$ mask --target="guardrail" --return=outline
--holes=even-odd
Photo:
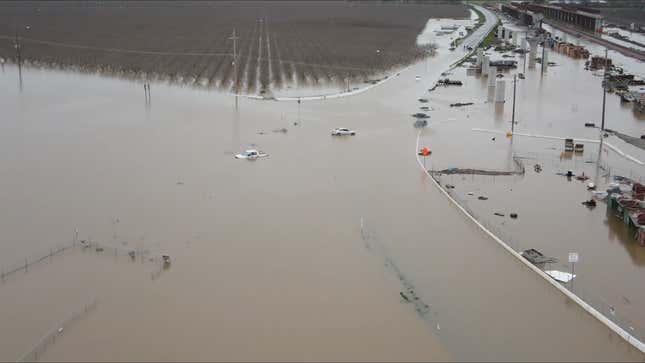
[[[444,188],[440,184],[425,168],[418,154],[420,138],[423,130],[420,130],[417,136],[415,151],[416,158],[419,166],[434,184],[455,206],[484,232],[501,246],[508,252],[558,290],[577,304],[584,310],[601,322],[631,345],[643,353],[645,353],[645,343],[631,333],[636,333],[636,327],[633,325],[629,326],[627,330],[618,324],[623,320],[616,318],[614,321],[605,315],[605,311],[615,316],[615,309],[610,306],[605,307],[602,302],[598,305],[601,309],[600,311],[574,293],[563,286],[540,269],[521,256],[516,250],[490,230],[491,226],[477,219],[472,211],[463,206]],[[519,251],[521,247],[518,241],[511,241]],[[639,335],[644,335],[641,330]]]

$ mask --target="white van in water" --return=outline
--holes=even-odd
[[[331,135],[334,136],[350,135],[352,136],[356,134],[356,132],[347,128],[337,128],[333,130],[332,129]]]
[[[244,159],[253,160],[261,157],[265,157],[269,155],[261,151],[259,151],[255,149],[248,149],[241,153],[235,155],[235,158],[240,159]]]

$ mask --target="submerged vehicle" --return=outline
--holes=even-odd
[[[338,136],[349,135],[353,136],[357,133],[356,132],[347,128],[337,128],[333,130],[332,129],[331,135],[334,136]]]
[[[416,128],[422,128],[427,126],[428,125],[428,121],[423,119],[418,119],[420,120],[415,121],[414,126]]]
[[[629,92],[626,92],[621,95],[621,101],[626,102],[634,102],[636,99],[633,94]]]
[[[259,151],[255,149],[248,149],[241,153],[235,155],[235,158],[239,159],[243,159],[254,160],[261,157],[265,157],[269,155],[261,151]]]

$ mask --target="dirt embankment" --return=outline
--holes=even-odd
[[[231,90],[237,78],[240,92],[256,93],[270,88],[325,83],[344,84],[345,80],[360,81],[392,67],[408,64],[423,56],[424,51],[416,46],[415,40],[429,17],[468,17],[466,6],[456,2],[403,3],[382,2],[269,2],[265,1],[251,2],[152,2],[86,2],[77,2],[0,2],[0,56],[15,62],[14,36],[17,30],[20,39],[23,61],[57,67],[72,67],[93,72],[97,71],[135,78],[159,78],[185,83]],[[237,31],[237,76],[234,71],[232,29]]]

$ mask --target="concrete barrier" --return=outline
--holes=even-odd
[[[430,174],[425,168],[418,154],[420,138],[423,130],[420,130],[417,136],[416,146],[414,151],[419,166],[434,184],[453,204],[458,209],[468,218],[474,223],[486,234],[496,242],[509,253],[540,276],[564,295],[569,298],[583,309],[641,352],[645,354],[645,344],[630,334],[625,330],[599,312],[594,308],[576,295],[565,288],[558,282],[524,258],[507,244],[489,230],[459,204]]]

